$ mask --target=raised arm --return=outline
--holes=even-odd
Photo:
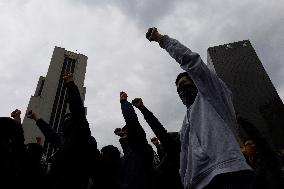
[[[29,110],[27,114],[27,117],[36,121],[36,124],[39,128],[45,137],[46,139],[55,149],[59,147],[62,143],[61,139],[58,135],[43,119],[39,118],[39,117],[36,113],[31,110]]]
[[[158,32],[156,28],[149,28],[149,29],[146,35],[150,41],[155,41],[159,43],[160,47],[164,49],[168,52],[171,57],[175,59],[177,63],[179,63],[182,69],[186,71],[198,89],[201,94],[205,96],[210,96],[214,95],[215,98],[218,94],[218,89],[222,89],[224,87],[223,84],[216,74],[210,70],[202,60],[199,54],[193,52],[187,47],[182,44],[177,40],[170,37],[166,35],[162,35]]]
[[[130,145],[135,144],[143,144],[147,143],[146,137],[146,133],[145,132],[141,126],[138,120],[137,114],[136,114],[134,109],[131,103],[127,101],[127,95],[125,92],[121,92],[120,97],[121,107],[122,113],[126,123],[127,135],[128,140],[129,138]]]
[[[125,92],[121,92],[120,95],[120,100],[122,113],[126,123],[126,125],[134,124],[136,125],[140,124],[138,120],[137,113],[136,115],[135,111],[130,102],[127,101],[127,97],[128,97],[126,93]]]
[[[223,119],[230,125],[236,125],[234,116],[235,114],[232,103],[231,92],[224,83],[215,73],[210,70],[202,60],[199,54],[193,52],[188,48],[175,39],[171,38],[166,35],[162,35],[158,32],[156,28],[150,28],[146,34],[147,39],[158,42],[161,48],[165,49],[173,59],[174,58],[178,64],[179,63],[182,69],[186,71],[194,83],[198,90],[198,94],[202,96],[208,100],[216,110]]]
[[[63,76],[68,92],[68,99],[69,107],[72,117],[72,119],[80,119],[78,120],[86,119],[85,110],[84,106],[83,105],[78,87],[75,84],[73,78],[73,74],[69,73],[68,73]]]
[[[169,153],[171,152],[175,153],[179,150],[178,145],[171,137],[168,133],[167,131],[157,118],[154,115],[154,114],[145,107],[141,98],[135,98],[132,102],[133,106],[134,106],[140,110],[144,117],[146,121],[149,125],[162,144],[165,150],[165,152]]]
[[[69,132],[69,138],[73,138],[72,142],[80,142],[83,138],[88,137],[91,135],[91,130],[90,132],[89,124],[86,118],[85,109],[83,103],[81,99],[80,93],[78,88],[75,84],[73,78],[73,74],[71,73],[66,73],[63,77],[64,80],[67,88],[69,108],[71,113],[71,119],[72,123],[70,125]]]

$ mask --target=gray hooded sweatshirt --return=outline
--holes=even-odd
[[[193,52],[176,40],[165,35],[161,38],[160,45],[163,48],[179,63],[182,69],[186,71],[191,78],[198,89],[198,93],[193,104],[187,110],[180,133],[181,146],[180,163],[180,174],[184,188],[190,188],[199,189],[204,187],[209,184],[213,177],[222,173],[234,172],[242,170],[251,170],[240,150],[240,147],[237,140],[237,124],[235,118],[235,113],[232,102],[231,93],[223,81],[213,72],[207,67],[198,54]]]

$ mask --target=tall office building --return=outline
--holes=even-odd
[[[68,107],[67,98],[67,91],[63,81],[62,77],[64,73],[69,72],[73,73],[74,81],[78,87],[81,94],[82,99],[84,100],[85,92],[84,82],[87,62],[87,58],[85,55],[79,54],[73,52],[67,51],[63,48],[55,47],[53,53],[49,67],[46,77],[40,76],[36,89],[35,94],[31,98],[27,110],[32,110],[38,114],[42,118],[55,130],[60,134],[60,126],[63,120],[65,114],[69,111]],[[44,136],[36,125],[34,121],[29,119],[26,116],[23,121],[23,125],[25,138],[25,142],[28,143],[35,142],[39,143],[44,144],[45,155],[48,157],[53,153],[53,149],[45,140]]]
[[[254,124],[264,137],[268,140],[270,144],[277,148],[284,147],[284,106],[278,94],[265,70],[249,40],[247,40],[237,42],[208,48],[207,55],[209,66],[214,69],[217,74],[227,85],[231,90],[233,94],[233,100],[236,112],[242,117],[249,119]]]

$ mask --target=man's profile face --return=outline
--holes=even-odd
[[[188,77],[186,76],[184,76],[180,78],[176,86],[177,87],[177,91],[178,90],[182,87],[186,85],[194,85],[193,81]]]

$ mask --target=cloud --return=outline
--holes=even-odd
[[[267,2],[258,0],[250,1],[204,1],[174,1],[166,0],[152,1],[148,0],[140,1],[95,1],[85,0],[81,1],[53,0],[44,2],[35,0],[17,1],[1,1],[0,6],[0,39],[2,46],[0,53],[0,85],[1,91],[0,96],[2,100],[0,109],[1,116],[7,116],[15,108],[26,109],[30,97],[34,92],[39,76],[46,74],[54,46],[59,46],[71,51],[77,51],[88,56],[88,63],[85,84],[87,91],[85,104],[88,108],[88,118],[92,132],[98,141],[99,147],[108,144],[114,144],[119,146],[118,139],[113,133],[114,128],[123,126],[125,124],[120,111],[119,94],[121,90],[127,91],[130,99],[137,97],[142,97],[145,103],[155,114],[169,131],[179,131],[185,111],[177,95],[174,83],[176,76],[181,70],[176,62],[156,44],[148,42],[145,38],[146,27],[154,25],[158,27],[161,32],[176,38],[193,50],[199,52],[206,62],[206,51],[208,47],[245,39],[250,39],[271,79],[283,98],[282,91],[283,69],[282,60],[284,59],[282,51],[284,42],[283,5],[276,0]],[[153,134],[141,115],[137,110],[140,120],[147,133],[149,139]]]
[[[84,0],[80,1],[74,1],[74,3],[83,4],[91,9],[94,7],[101,7],[102,9],[109,6],[114,6],[120,9],[126,17],[128,17],[131,21],[136,23],[141,28],[149,27],[158,23],[160,19],[172,12],[175,8],[176,4],[178,4],[177,1],[165,0],[154,0],[156,1],[148,0],[142,0],[144,1],[136,0],[129,1],[127,0],[110,0],[106,1],[90,0]]]

